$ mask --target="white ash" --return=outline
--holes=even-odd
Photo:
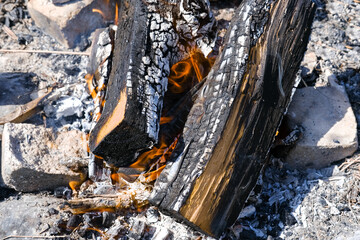
[[[25,18],[11,26],[11,30],[17,35],[21,34],[32,36],[32,41],[27,43],[25,50],[42,50],[59,51],[59,54],[18,53],[9,53],[0,55],[0,72],[28,72],[33,74],[35,80],[38,84],[38,88],[31,95],[32,98],[36,98],[44,94],[45,91],[52,88],[57,94],[52,94],[52,98],[47,107],[47,114],[46,123],[47,127],[51,127],[60,128],[65,125],[69,125],[72,128],[89,130],[88,121],[86,116],[91,110],[93,104],[89,96],[86,97],[82,96],[86,93],[84,77],[87,72],[89,57],[85,55],[72,55],[60,54],[63,51],[70,51],[59,44],[51,37],[45,34],[34,25],[32,23],[30,18]],[[22,49],[23,47],[12,39],[8,37],[3,30],[0,34],[0,44],[3,49]],[[64,119],[73,112],[74,118]],[[62,109],[56,110],[56,106],[62,106]],[[44,121],[39,118],[36,124],[42,124],[38,121]],[[73,51],[79,51],[79,49],[74,49]],[[61,121],[56,120],[61,117]],[[59,103],[57,101],[62,97]],[[22,7],[26,10],[25,5]],[[76,117],[75,124],[73,122]]]
[[[80,99],[73,97],[62,97],[53,105],[49,105],[45,106],[44,110],[47,117],[55,116],[56,119],[60,119],[62,117],[66,117],[75,115],[80,118],[82,115],[83,109],[83,105]]]

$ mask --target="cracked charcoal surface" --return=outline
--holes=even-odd
[[[190,176],[192,180],[198,177],[202,172],[204,162],[208,161],[214,146],[218,140],[215,137],[222,128],[225,123],[219,119],[225,119],[229,114],[234,95],[235,90],[239,85],[235,83],[243,74],[245,70],[245,63],[249,49],[249,44],[251,37],[257,38],[256,31],[251,31],[252,23],[249,12],[253,13],[258,16],[261,15],[262,11],[268,8],[268,3],[262,3],[263,9],[256,9],[253,2],[253,7],[249,6],[236,13],[237,17],[242,18],[246,16],[243,22],[237,22],[238,24],[234,26],[229,34],[230,42],[235,44],[230,45],[224,49],[219,62],[221,66],[219,72],[210,71],[208,78],[215,78],[214,84],[210,84],[207,88],[202,89],[196,102],[190,114],[193,116],[192,120],[188,120],[185,126],[183,140],[179,140],[190,144],[184,147],[187,156],[191,156],[192,159],[198,159],[197,162],[186,161],[189,166],[182,165],[184,155],[179,156],[175,161],[168,164],[164,171],[169,173],[161,175],[151,196],[153,202],[165,206],[171,206],[176,212],[185,199],[181,196],[186,196],[191,189],[186,188],[185,182],[190,181],[187,179],[182,179],[182,176]],[[198,148],[196,144],[191,144],[192,140],[197,141],[204,147]],[[205,125],[211,131],[204,131],[198,128]],[[182,174],[182,171],[188,171],[185,169],[192,169],[191,173]],[[210,94],[214,94],[214,98],[208,97],[204,98]],[[231,66],[235,62],[240,62],[237,66]],[[245,35],[239,36],[238,32],[243,32]],[[232,68],[232,75],[228,73],[230,68]],[[167,193],[170,186],[173,190]],[[230,81],[220,81],[225,78]],[[218,94],[223,97],[215,98]],[[204,134],[199,137],[199,133]],[[205,109],[204,110],[204,106],[209,106]],[[176,179],[174,174],[177,174]]]
[[[170,66],[181,59],[194,45],[198,46],[206,54],[213,43],[213,36],[208,36],[214,25],[214,20],[212,14],[208,12],[209,6],[202,6],[203,1],[181,1],[176,4],[181,6],[173,11],[173,15],[163,14],[159,7],[148,0],[147,26],[150,30],[145,51],[145,55],[142,59],[139,72],[142,77],[135,91],[133,88],[129,77],[127,83],[130,92],[137,91],[137,95],[144,104],[143,110],[142,114],[146,115],[147,121],[147,131],[150,137],[157,142],[159,129],[158,120],[162,107],[162,99],[167,89],[167,77],[170,72]],[[193,42],[192,46],[183,45],[185,38],[186,44]],[[151,49],[156,49],[155,52],[147,52]],[[172,22],[175,21],[175,30]],[[202,22],[206,23],[203,26]],[[169,6],[165,7],[166,10]]]
[[[134,159],[136,152],[151,147],[158,142],[159,120],[163,104],[163,98],[167,89],[167,77],[170,72],[170,67],[184,57],[188,55],[194,47],[208,51],[214,41],[214,35],[212,31],[215,25],[215,19],[209,11],[208,1],[197,0],[195,1],[177,1],[173,2],[153,1],[132,1],[130,7],[123,7],[121,11],[124,15],[119,27],[123,29],[131,26],[133,32],[123,32],[122,36],[119,32],[115,45],[114,60],[116,64],[110,77],[109,89],[106,98],[109,104],[105,104],[103,113],[90,138],[90,149],[97,155],[104,156],[107,162],[116,165],[129,165]],[[102,126],[107,120],[119,99],[117,92],[123,90],[126,83],[127,104],[123,121],[97,144],[95,139]],[[105,153],[109,152],[115,152],[111,155]],[[131,43],[124,39],[131,39]],[[114,142],[118,145],[109,145]],[[117,101],[113,100],[115,95]]]

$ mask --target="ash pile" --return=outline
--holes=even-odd
[[[73,1],[30,1],[26,3],[20,0],[0,2],[0,63],[0,79],[3,83],[3,93],[0,97],[2,147],[0,193],[0,238],[25,236],[56,237],[67,239],[214,239],[174,218],[163,214],[158,208],[150,205],[148,201],[153,185],[153,175],[141,174],[142,170],[123,168],[114,173],[110,167],[99,167],[103,162],[89,153],[87,143],[89,133],[100,116],[106,94],[102,85],[107,85],[110,71],[113,37],[116,31],[116,2],[88,1],[84,4],[70,7]],[[308,46],[298,77],[300,83],[282,125],[286,134],[275,139],[267,165],[235,223],[221,235],[220,239],[352,239],[359,235],[359,195],[360,161],[357,140],[359,132],[360,113],[359,20],[360,4],[355,1],[329,1],[319,1]],[[218,22],[218,34],[215,45],[220,46],[238,4],[211,0],[210,6]],[[84,26],[80,32],[71,26],[78,20]],[[52,9],[59,14],[48,14],[46,9]],[[95,163],[95,169],[90,169],[89,161]]]

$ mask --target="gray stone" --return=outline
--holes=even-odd
[[[151,239],[152,240],[163,240],[172,239],[173,235],[173,234],[169,229],[165,228],[157,228],[156,231]]]
[[[336,240],[360,240],[360,230],[358,229],[353,229],[353,231],[350,231],[346,233],[342,233],[338,235],[335,239]]]
[[[81,38],[85,36],[89,36],[91,32],[98,28],[105,27],[107,22],[114,20],[115,12],[115,1],[110,0],[108,4],[104,1],[90,0],[70,1],[59,4],[54,4],[53,2],[46,0],[32,0],[28,2],[28,9],[30,14],[36,25],[43,29],[47,33],[56,39],[62,44],[72,49],[81,43]],[[93,9],[96,9],[94,13]]]
[[[63,201],[52,197],[26,194],[11,198],[0,202],[0,238],[2,239],[11,235],[22,236],[43,236],[48,235],[47,230],[49,229],[49,225],[53,225],[59,218],[59,213],[54,213],[49,209],[57,209]]]
[[[0,85],[2,86],[2,90],[0,94],[0,118],[2,118],[16,110],[18,107],[31,101],[30,94],[36,87],[35,83],[33,81],[33,74],[19,72],[13,73],[6,72],[4,73],[0,73]],[[3,132],[3,125],[0,125],[0,140]]]
[[[80,181],[80,173],[75,173],[61,163],[71,159],[87,158],[86,147],[86,138],[84,134],[76,130],[53,133],[51,129],[47,129],[41,126],[37,126],[29,124],[19,124],[5,123],[2,141],[1,173],[3,181],[5,185],[18,191],[29,192],[49,189],[53,189],[59,186],[64,186],[68,185],[69,181]]]
[[[30,74],[26,73],[0,73],[0,82],[2,89],[0,96],[0,118],[5,116],[15,110],[18,106],[26,103],[31,101],[30,94],[35,88],[36,86],[32,79],[34,77]]]
[[[316,88],[310,87],[297,90],[289,107],[288,114],[290,127],[301,126],[303,129],[303,136],[290,151],[286,158],[286,162],[293,168],[321,168],[330,165],[331,163],[352,155],[356,151],[358,146],[357,131],[357,125],[354,114],[345,91],[343,87],[338,85],[330,80],[333,86],[327,87],[320,87]]]
[[[317,57],[315,53],[316,52],[312,52],[308,51],[305,55],[301,65],[301,77],[303,78],[307,78],[311,76],[317,64]]]

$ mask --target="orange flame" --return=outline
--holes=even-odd
[[[104,13],[102,13],[104,12],[99,9],[92,9],[92,12],[96,12],[100,14],[101,14],[101,15],[105,20],[106,17]]]
[[[116,1],[115,10],[115,15],[114,24],[117,25],[118,23],[118,4]]]
[[[89,91],[90,94],[93,99],[95,100],[96,96],[96,90],[93,83],[94,75],[95,74],[86,74],[85,77],[84,77],[87,83],[87,84]]]
[[[212,64],[212,60],[205,57],[202,52],[195,48],[195,49],[191,50],[188,57],[180,61],[172,66],[170,74],[168,78],[169,86],[169,91],[176,94],[184,92],[188,90],[198,82],[200,82],[208,72]]]
[[[134,168],[140,171],[144,171],[148,168],[149,164],[149,160],[152,160],[160,157],[163,155],[167,148],[167,145],[162,141],[161,140],[160,147],[152,147],[154,148],[140,155],[135,163],[132,164],[128,167]]]
[[[167,160],[170,156],[176,145],[178,141],[178,136],[172,144],[168,147],[164,141],[161,140],[160,147],[156,147],[144,153],[139,156],[137,161],[129,166],[136,169],[140,171],[144,171],[147,170],[147,172],[143,174],[145,178],[144,182],[148,183],[156,180],[164,168]],[[131,177],[138,177],[138,175],[132,175]],[[125,179],[130,176],[126,176],[124,179]],[[115,178],[120,176],[116,175]],[[119,179],[116,180],[119,181]]]
[[[159,176],[162,171],[165,167],[167,165],[164,165],[155,170],[151,172],[144,174],[145,178],[144,182],[149,183],[156,180]]]
[[[80,172],[80,181],[70,181],[69,184],[70,187],[75,194],[79,189],[82,183],[85,182],[87,175],[82,172]]]
[[[195,62],[194,55],[196,54],[190,54],[190,58],[191,62],[196,74],[198,82],[200,82],[203,78],[199,68],[199,64]]]
[[[171,92],[176,93],[181,93],[185,91],[184,86],[188,79],[187,76],[189,76],[191,71],[191,65],[186,61],[188,60],[184,60],[177,63],[173,65],[171,69],[172,71],[168,79],[170,86],[169,88]]]
[[[69,184],[70,188],[74,191],[77,191],[79,188],[81,184],[80,182],[76,181],[70,181]]]

